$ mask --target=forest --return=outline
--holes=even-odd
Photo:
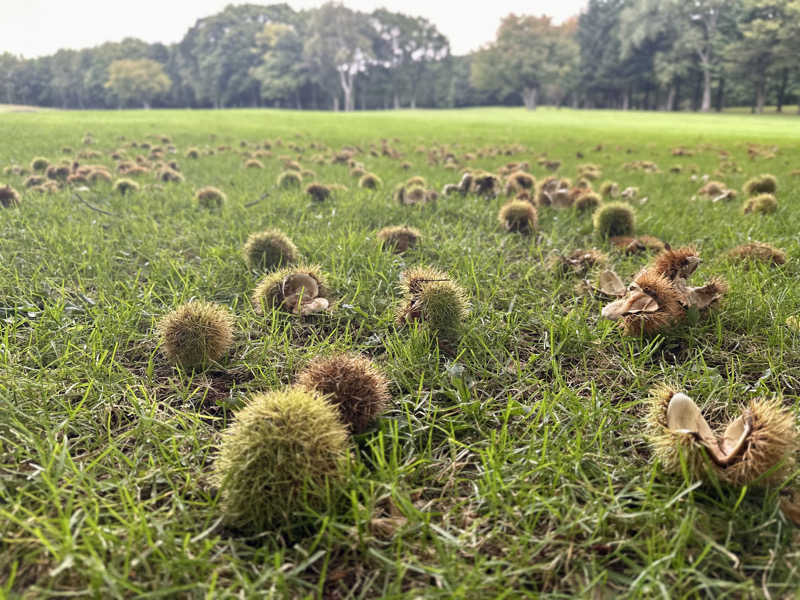
[[[364,14],[332,1],[316,9],[295,11],[287,4],[229,6],[219,13],[198,20],[176,44],[149,43],[132,38],[83,49],[63,49],[50,56],[26,58],[8,53],[0,54],[0,102],[68,109],[272,107],[324,110],[372,110],[410,108],[446,108],[487,105],[523,105],[532,110],[540,104],[578,108],[720,111],[727,107],[746,107],[757,113],[772,105],[780,112],[800,101],[800,0],[590,0],[582,13],[558,25],[547,16],[509,15],[502,20],[492,42],[465,56],[452,55],[447,37],[429,20],[383,9]]]

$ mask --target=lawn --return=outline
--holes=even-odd
[[[800,419],[800,330],[786,321],[800,312],[800,121],[765,116],[473,109],[340,114],[250,110],[5,113],[0,120],[0,167],[27,166],[38,155],[55,162],[96,151],[78,162],[107,165],[117,179],[114,150],[148,157],[142,142],[168,149],[164,160],[176,160],[186,181],[166,184],[143,172],[138,192],[120,196],[102,181],[81,192],[32,193],[23,187],[26,173],[0,175],[23,196],[18,207],[0,210],[0,597],[42,597],[512,598],[545,594],[555,597],[791,597],[800,586],[800,532],[778,509],[785,490],[800,485],[798,468],[776,485],[735,486],[663,468],[644,433],[648,394],[653,387],[667,382],[691,396],[708,415],[733,417],[751,399],[776,397]],[[297,523],[253,533],[226,525],[210,474],[222,432],[253,393],[285,388],[311,358],[351,350],[371,358],[390,379],[390,408],[368,432],[353,437],[343,499],[319,513],[298,515]],[[626,284],[654,255],[622,252],[593,233],[591,214],[540,205],[535,234],[508,233],[498,224],[497,211],[509,198],[454,194],[409,207],[392,199],[395,185],[419,174],[433,191],[460,180],[464,168],[496,171],[510,162],[526,161],[538,181],[551,174],[538,159],[561,161],[556,174],[577,181],[579,165],[596,164],[604,180],[640,189],[630,203],[637,213],[637,231],[679,246],[695,245],[703,258],[692,282],[722,276],[731,288],[720,302],[654,337],[624,336],[615,322],[600,317],[605,301],[582,285],[583,276],[553,269],[554,258],[580,248],[598,248]],[[248,235],[275,226],[290,236],[307,262],[321,265],[335,299],[330,311],[304,317],[255,310],[250,295],[263,274],[246,266],[241,249]],[[220,303],[235,315],[234,347],[216,365],[195,372],[171,366],[161,351],[155,325],[163,315],[193,298]],[[396,324],[400,274],[414,264],[445,270],[465,290],[472,309],[457,340],[440,340],[427,327]],[[286,159],[296,160],[320,182],[348,186],[323,203],[274,185]],[[742,214],[744,181],[765,172],[778,177],[778,211],[768,215]],[[422,231],[422,243],[402,255],[382,249],[374,234],[387,225],[410,225]],[[783,266],[733,260],[727,251],[755,239],[783,249],[788,259]],[[346,166],[329,159],[344,146],[353,147],[353,158],[384,181],[378,190],[360,189]],[[705,174],[739,192],[735,199],[715,202],[697,194]],[[220,209],[200,208],[192,196],[202,186],[216,186],[228,196]],[[255,153],[268,140],[272,150],[257,156],[264,168],[244,168],[245,153]],[[634,161],[652,161],[657,173],[630,167]]]

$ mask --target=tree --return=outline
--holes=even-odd
[[[294,26],[278,23],[268,23],[256,37],[256,48],[263,53],[261,64],[251,69],[250,74],[261,83],[261,96],[267,100],[293,99],[298,110],[301,106],[300,91],[310,78],[309,71],[304,58],[302,37]]]
[[[704,112],[711,111],[711,91],[712,77],[721,57],[716,51],[720,41],[720,21],[725,12],[731,9],[734,2],[730,0],[670,0],[672,6],[683,19],[683,23],[689,26],[682,25],[683,33],[678,43],[692,49],[697,54],[702,75],[702,99],[700,110]]]
[[[251,76],[251,70],[261,62],[261,54],[253,51],[256,37],[268,23],[294,24],[297,14],[286,3],[267,6],[244,4],[227,6],[222,12],[199,20],[184,36],[177,48],[182,78],[193,91],[196,103],[217,108],[232,105],[256,105],[260,97],[261,82]]]
[[[119,100],[120,106],[128,105],[134,101],[142,103],[145,108],[149,108],[152,101],[155,97],[168,91],[171,85],[171,81],[164,71],[162,65],[155,61],[148,59],[130,60],[125,59],[112,62],[109,68],[109,78],[105,86],[113,92]]]
[[[657,86],[666,91],[666,96],[662,105],[665,110],[671,111],[675,107],[678,87],[681,81],[687,77],[696,61],[694,54],[680,42],[681,31],[675,4],[658,0],[636,0],[621,10],[620,21],[621,59],[628,60],[638,54],[652,53],[650,67]]]
[[[768,78],[773,77],[779,79],[778,104],[782,105],[788,83],[790,71],[795,68],[797,54],[800,50],[800,0],[744,0],[742,15],[739,21],[739,39],[732,44],[727,57],[738,74],[745,80],[751,82],[755,96],[754,107],[755,112],[762,113],[766,100]]]
[[[337,78],[344,97],[344,107],[347,112],[355,109],[355,85],[358,74],[364,72],[374,57],[374,32],[365,14],[348,9],[339,3],[328,2],[312,13],[309,23],[309,37],[305,45],[305,53],[317,80],[324,89],[328,89],[334,101],[334,109],[339,110],[339,95],[331,89],[331,82]]]
[[[400,90],[405,90],[410,97],[410,108],[416,108],[420,84],[433,64],[447,59],[450,53],[449,41],[432,23],[425,19],[379,9],[372,13],[370,20],[377,37],[376,52],[376,63],[385,69],[389,76],[394,108],[400,108]]]
[[[566,46],[560,46],[562,32],[560,28],[552,25],[550,17],[518,16],[512,13],[502,20],[497,33],[496,41],[488,47],[478,52],[472,65],[471,82],[480,89],[498,87],[507,93],[520,93],[526,108],[533,111],[536,107],[539,90],[546,84],[554,82],[563,68],[570,62]]]

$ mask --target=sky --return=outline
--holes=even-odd
[[[227,5],[246,3],[234,0],[110,0],[0,0],[0,54],[7,52],[28,58],[50,54],[61,48],[79,49],[129,37],[136,37],[148,42],[173,43],[179,41],[197,19],[219,12]],[[492,40],[502,17],[513,12],[518,14],[551,15],[556,23],[578,14],[587,0],[344,0],[345,6],[366,12],[383,8],[429,19],[449,38],[453,55],[465,54]],[[324,0],[284,0],[296,10],[322,5]],[[270,4],[275,2],[251,0],[255,4]]]

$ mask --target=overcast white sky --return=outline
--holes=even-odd
[[[177,43],[197,19],[219,12],[227,5],[246,3],[232,0],[40,0],[0,0],[0,53],[7,52],[28,57],[50,54],[61,48],[80,48],[94,46],[106,41],[118,41],[126,37],[136,37],[149,42]],[[579,13],[587,0],[345,0],[344,4],[351,8],[369,12],[380,7],[428,18],[448,37],[454,54],[464,54],[491,40],[502,17],[512,12],[519,14],[551,15],[557,23]],[[295,9],[319,6],[324,0],[285,0]],[[253,1],[257,5],[274,3]]]

